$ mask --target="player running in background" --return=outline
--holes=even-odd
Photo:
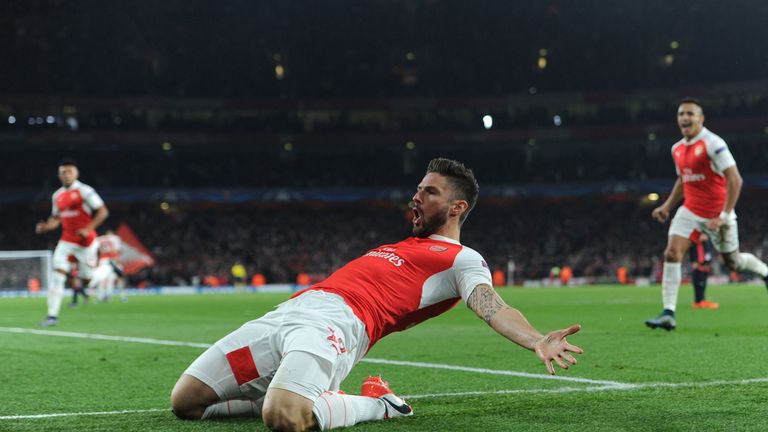
[[[667,246],[664,252],[662,287],[663,311],[658,317],[645,321],[646,326],[654,329],[659,327],[669,330],[676,329],[675,312],[681,277],[681,262],[685,253],[702,232],[706,233],[722,256],[728,268],[733,271],[748,271],[759,275],[768,284],[768,266],[752,254],[739,252],[738,227],[735,209],[742,187],[742,180],[735,161],[724,140],[704,127],[704,115],[702,107],[697,99],[687,98],[681,101],[677,113],[677,123],[684,138],[672,146],[671,151],[678,177],[668,198],[663,204],[653,210],[652,217],[661,223],[665,222],[674,206],[684,200],[683,205],[678,208],[669,228]]]
[[[323,430],[353,425],[360,422],[412,415],[412,408],[398,397],[380,377],[370,377],[363,382],[362,396],[343,394],[338,388],[351,370],[378,340],[395,331],[401,331],[450,309],[461,300],[498,333],[520,346],[535,352],[550,374],[554,374],[553,362],[566,369],[577,361],[570,353],[582,353],[581,349],[567,342],[565,338],[581,329],[578,325],[541,335],[519,311],[507,305],[493,290],[489,268],[480,254],[459,242],[461,226],[477,200],[478,186],[472,171],[455,161],[440,158],[432,160],[413,198],[412,237],[395,244],[379,246],[341,268],[325,280],[297,293],[289,300],[257,320],[248,322],[219,341],[196,359],[178,380],[170,397],[174,413],[182,419],[203,419],[237,416],[260,416],[268,428],[284,431],[300,431],[316,428]]]
[[[108,216],[108,210],[101,198],[92,187],[78,181],[79,172],[75,162],[69,158],[59,162],[58,175],[62,185],[52,196],[52,212],[47,221],[36,223],[36,233],[42,234],[62,226],[62,235],[53,253],[53,277],[47,292],[48,302],[48,316],[40,325],[47,326],[56,325],[64,293],[65,280],[70,267],[68,259],[70,255],[75,256],[78,262],[79,277],[86,287],[91,277],[92,269],[96,265],[97,253],[96,234],[95,230]]]
[[[89,284],[89,288],[96,290],[98,300],[104,302],[108,301],[113,294],[119,278],[122,276],[122,267],[119,262],[119,257],[122,245],[121,239],[111,230],[107,230],[104,235],[97,237],[96,241],[98,245],[98,265]],[[121,300],[125,301],[124,293],[121,289]]]
[[[711,264],[713,256],[713,247],[711,242],[705,233],[701,233],[698,238],[693,240],[693,246],[689,250],[689,254],[692,267],[692,283],[694,290],[694,302],[691,306],[695,309],[717,309],[720,304],[706,300],[706,295],[707,279],[711,271]]]

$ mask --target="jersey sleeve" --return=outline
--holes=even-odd
[[[722,173],[726,169],[736,165],[736,163],[725,141],[718,136],[712,134],[711,139],[706,140],[706,145],[707,151],[716,172]]]
[[[675,160],[674,154],[675,148],[680,145],[680,142],[679,142],[674,145],[671,148],[670,152],[672,156],[673,163],[675,170],[677,176],[681,176],[679,175],[681,174],[678,166]]]
[[[102,207],[104,203],[102,199],[98,194],[92,187],[84,185],[81,190],[83,200],[92,210],[97,210]]]
[[[58,208],[56,204],[57,193],[52,194],[52,205],[51,216],[54,217],[59,217],[59,212]]]
[[[483,258],[479,253],[468,247],[463,247],[463,249],[458,253],[454,262],[453,269],[455,271],[457,282],[457,287],[464,302],[466,302],[473,291],[479,284],[485,284],[492,286],[491,272]]]

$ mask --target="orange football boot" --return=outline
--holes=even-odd
[[[719,303],[713,302],[711,302],[707,300],[701,300],[703,301],[693,303],[692,306],[693,309],[718,309],[719,307]]]
[[[383,380],[380,376],[369,376],[363,382],[361,389],[361,395],[368,397],[377,398],[383,401],[385,406],[385,419],[396,417],[413,415],[413,410],[404,400],[395,395],[393,391],[389,388],[388,382]]]

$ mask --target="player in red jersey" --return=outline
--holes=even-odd
[[[300,431],[316,428],[323,430],[354,425],[359,422],[411,415],[413,410],[378,377],[370,377],[364,381],[361,397],[338,392],[341,382],[377,341],[390,333],[403,330],[446,311],[462,301],[497,332],[511,341],[534,352],[551,374],[555,373],[553,362],[564,369],[577,362],[571,353],[581,353],[582,349],[567,342],[566,337],[580,330],[579,324],[543,335],[532,326],[519,311],[507,305],[492,288],[490,270],[480,254],[459,242],[461,226],[477,200],[478,186],[472,171],[455,161],[440,158],[432,160],[413,197],[413,237],[394,244],[379,246],[345,265],[323,281],[295,294],[292,298],[261,318],[247,323],[219,341],[195,360],[179,379],[172,392],[171,402],[174,413],[181,419],[202,419],[237,416],[260,416],[268,428],[284,431]]]
[[[58,176],[62,186],[52,195],[52,212],[47,221],[36,223],[36,233],[42,234],[62,226],[62,235],[53,253],[53,274],[48,291],[48,316],[40,325],[47,326],[56,325],[64,293],[64,286],[70,266],[68,258],[71,254],[77,258],[79,274],[84,286],[87,286],[97,259],[97,245],[94,241],[96,237],[95,229],[108,217],[108,211],[103,201],[93,188],[78,181],[79,173],[76,163],[70,159],[64,159],[59,163]]]
[[[723,258],[728,268],[733,271],[748,271],[759,275],[768,284],[768,266],[752,254],[739,252],[738,229],[735,207],[741,191],[742,180],[734,159],[725,141],[704,127],[704,115],[702,107],[698,100],[691,98],[681,100],[677,113],[677,122],[683,137],[671,149],[678,177],[668,198],[663,204],[653,210],[652,217],[661,223],[665,222],[674,206],[684,200],[683,205],[679,207],[670,225],[667,246],[664,252],[664,263],[662,281],[663,312],[657,317],[646,321],[647,326],[654,329],[660,327],[670,331],[676,328],[675,312],[681,277],[681,260],[701,232],[706,233]]]

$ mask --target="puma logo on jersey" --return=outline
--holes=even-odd
[[[337,355],[341,355],[347,351],[342,338],[335,336],[335,330],[329,327],[330,335],[326,339],[331,342],[331,346],[337,353]]]

